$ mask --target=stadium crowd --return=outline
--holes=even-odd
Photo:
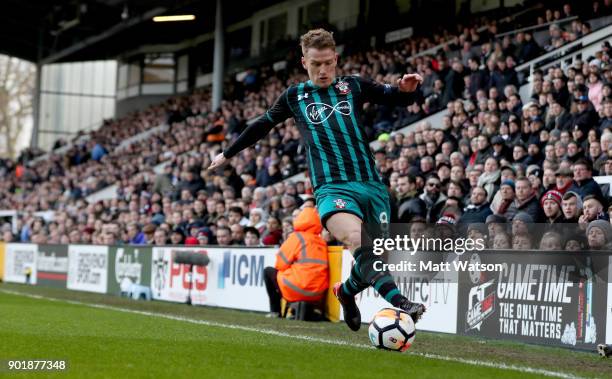
[[[367,105],[364,121],[370,139],[377,138],[381,146],[373,155],[392,196],[392,221],[409,223],[416,234],[426,223],[451,225],[456,231],[486,237],[490,248],[599,249],[612,245],[608,188],[602,189],[591,177],[612,174],[612,116],[610,44],[605,43],[597,54],[564,69],[557,67],[532,74],[533,91],[530,101],[523,104],[517,90],[524,80],[514,66],[590,32],[589,24],[583,20],[609,14],[610,4],[606,0],[566,26],[551,24],[548,42],[541,47],[528,32],[496,39],[496,26],[464,28],[458,36],[447,32],[430,40],[423,37],[406,40],[383,49],[346,54],[339,62],[339,75],[360,75],[391,84],[404,72],[418,72],[424,77],[422,102],[402,109]],[[2,227],[2,240],[41,243],[279,245],[292,231],[292,218],[304,202],[313,202],[309,179],[286,180],[306,170],[307,164],[294,121],[290,118],[252,148],[246,149],[219,172],[206,171],[211,159],[244,129],[247,121],[263,113],[288,85],[308,79],[295,65],[284,72],[274,72],[270,67],[249,71],[243,81],[228,83],[227,96],[219,111],[211,109],[209,93],[203,89],[119,119],[106,121],[102,127],[61,154],[52,154],[35,162],[0,160],[0,208],[21,210],[16,235],[8,223]],[[403,134],[396,130],[446,108],[442,126],[421,122],[415,130]],[[169,129],[119,149],[123,140],[166,122]],[[117,198],[89,203],[86,197],[112,184],[117,184]],[[541,23],[557,20],[573,14],[569,4],[543,12]],[[440,52],[414,57],[416,53],[442,41],[451,41]],[[54,220],[45,221],[34,212],[53,210]],[[537,237],[527,224],[543,224]]]

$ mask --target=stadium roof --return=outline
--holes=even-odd
[[[39,60],[46,63],[114,58],[125,52],[150,44],[172,44],[191,39],[214,30],[215,8],[215,0],[78,0],[4,0],[0,14],[0,52],[9,55],[35,62]],[[278,0],[223,0],[225,26],[248,18],[256,11],[281,2]],[[155,23],[151,20],[153,16],[188,13],[196,15],[196,22]]]

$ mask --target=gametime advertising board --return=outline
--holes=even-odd
[[[606,320],[610,312],[608,304],[609,256],[603,253],[575,253],[563,252],[506,253],[489,251],[467,254],[459,259],[486,264],[502,264],[502,272],[459,272],[460,279],[458,306],[458,333],[485,337],[509,339],[539,344],[568,346],[589,349],[606,338]]]

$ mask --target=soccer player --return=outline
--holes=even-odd
[[[397,81],[397,86],[385,85],[354,76],[336,77],[337,54],[332,34],[322,29],[315,29],[301,36],[302,64],[307,71],[310,80],[290,87],[280,95],[272,107],[248,126],[232,145],[214,158],[209,169],[220,167],[241,151],[266,136],[274,126],[291,117],[295,119],[308,154],[310,180],[315,192],[316,203],[322,223],[332,235],[350,249],[355,259],[355,264],[348,279],[343,283],[337,283],[333,289],[342,306],[346,323],[352,330],[357,331],[361,324],[361,316],[355,300],[356,295],[370,286],[395,307],[405,310],[416,323],[425,310],[424,305],[411,302],[401,294],[389,273],[374,270],[374,264],[381,258],[374,254],[369,242],[362,245],[361,230],[363,224],[385,224],[389,222],[390,209],[388,192],[379,175],[362,125],[358,122],[364,102],[403,106],[413,103],[421,96],[417,88],[423,79],[419,74],[407,74]]]

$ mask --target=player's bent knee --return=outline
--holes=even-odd
[[[361,231],[359,230],[351,230],[350,232],[349,230],[344,241],[342,241],[346,246],[353,250],[361,246]]]

